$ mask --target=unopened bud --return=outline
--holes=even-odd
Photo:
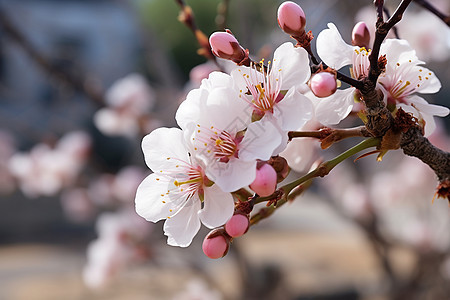
[[[309,84],[310,88],[314,95],[320,98],[325,97],[327,97],[333,94],[334,94],[337,89],[337,84],[336,80],[335,75],[329,72],[319,72],[321,73],[314,74],[311,78]]]
[[[238,213],[234,215],[230,218],[230,219],[225,225],[225,232],[232,237],[237,237],[241,236],[247,232],[249,228],[250,223],[248,217],[245,215]]]
[[[369,49],[370,43],[370,35],[369,31],[365,22],[358,22],[354,27],[352,31],[352,45],[362,47],[366,47],[364,48]]]
[[[288,34],[295,37],[299,37],[304,35],[305,31],[306,19],[305,14],[301,7],[297,4],[291,1],[286,1],[279,6],[277,15],[278,23],[281,29]]]
[[[228,32],[216,32],[211,35],[209,39],[209,43],[210,43],[213,54],[220,58],[231,60],[235,62],[235,63],[239,63],[246,58],[245,50],[242,48],[237,40],[231,33],[232,32],[226,31]]]
[[[274,193],[277,183],[277,173],[274,168],[270,164],[264,163],[261,167],[256,169],[256,177],[252,184],[250,184],[250,188],[256,193],[260,196],[263,197],[269,196]]]
[[[205,255],[212,259],[217,259],[223,257],[227,254],[229,247],[229,243],[230,239],[227,235],[223,229],[215,229],[208,234],[205,238],[202,245],[202,249]]]

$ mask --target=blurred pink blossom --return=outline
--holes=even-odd
[[[90,142],[89,138],[85,133],[79,132],[71,132],[62,137],[53,149],[45,144],[37,144],[31,149],[29,153],[18,152],[11,157],[9,161],[9,169],[19,182],[20,189],[29,197],[46,196],[52,196],[59,192],[61,189],[70,185],[75,181],[85,162],[90,146]]]
[[[141,119],[146,119],[148,114],[155,103],[155,94],[153,90],[142,75],[136,74],[130,74],[114,83],[106,93],[106,107],[98,110],[94,117],[94,123],[101,132],[107,135],[121,135],[131,137],[136,136],[139,132],[141,124],[140,123]]]
[[[87,250],[87,264],[83,271],[83,279],[86,285],[91,288],[100,288],[106,286],[118,273],[131,264],[146,259],[145,245],[142,243],[151,231],[151,226],[137,215],[133,210],[123,210],[116,213],[104,213],[100,215],[97,221],[97,225],[98,239],[90,243]]]

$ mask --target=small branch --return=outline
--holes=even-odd
[[[269,200],[270,206],[263,208],[257,213],[253,215],[250,221],[251,225],[258,223],[259,221],[268,217],[279,207],[280,207],[290,200],[302,193],[312,182],[313,178],[326,176],[333,168],[346,159],[361,151],[372,147],[379,146],[381,140],[377,138],[370,138],[365,140],[331,160],[321,163],[318,167],[307,174],[296,180],[279,188],[273,195],[266,197],[257,197],[253,199],[254,204],[260,203]]]
[[[391,17],[389,11],[386,7],[383,6],[383,9],[384,13],[388,19]],[[400,39],[397,28],[395,25],[392,29],[396,38],[399,39]]]
[[[359,152],[368,148],[375,147],[380,145],[380,139],[376,138],[370,138],[365,140],[353,147],[344,152],[333,159],[322,163],[314,170],[310,172],[302,177],[280,188],[284,193],[288,195],[295,187],[307,181],[316,177],[323,177],[327,175],[333,168],[346,159],[350,157]]]
[[[406,155],[413,156],[418,158],[428,165],[436,174],[441,182],[445,180],[450,180],[450,153],[444,151],[434,146],[427,138],[423,136],[421,130],[417,127],[411,127],[407,132],[403,134],[402,139],[400,145]]]
[[[337,79],[341,80],[341,81],[346,83],[354,87],[359,90],[363,88],[363,82],[360,80],[355,79],[345,75],[336,70],[337,74]]]
[[[219,4],[217,10],[216,22],[217,26],[218,29],[224,31],[226,28],[227,18],[228,14],[229,4],[230,0],[222,0]]]
[[[377,22],[377,28],[375,36],[375,40],[373,46],[372,51],[369,57],[370,65],[369,75],[368,77],[371,82],[375,84],[377,80],[379,75],[381,74],[381,70],[378,64],[378,60],[380,48],[382,43],[386,37],[390,29],[401,20],[404,12],[411,2],[413,0],[402,0],[402,1],[388,21],[384,22],[382,17],[383,1],[376,1],[378,17]]]
[[[42,54],[36,50],[36,47],[30,43],[20,31],[14,25],[8,17],[6,13],[0,8],[0,26],[3,27],[5,33],[21,47],[29,56],[35,62],[46,72],[55,79],[64,83],[83,93],[88,97],[96,102],[97,104],[102,105],[104,101],[103,93],[88,83],[88,81],[83,78],[88,78],[87,74],[77,76],[58,67]]]
[[[373,137],[369,132],[365,126],[360,126],[358,127],[342,129],[336,128],[335,129],[326,127],[316,131],[292,131],[287,134],[290,140],[294,138],[303,137],[308,137],[317,138],[321,141],[321,145],[322,149],[326,149],[334,143],[347,138],[354,137]]]
[[[413,0],[419,5],[420,5],[429,11],[434,14],[443,21],[446,25],[450,27],[450,16],[447,16],[438,10],[430,3],[426,0]]]
[[[178,18],[178,20],[184,24],[192,31],[198,42],[201,47],[198,51],[198,54],[203,56],[208,59],[216,62],[216,58],[213,54],[209,42],[208,37],[197,27],[193,13],[191,7],[185,4],[183,0],[174,0],[179,5],[181,9]]]

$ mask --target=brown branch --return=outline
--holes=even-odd
[[[392,27],[400,21],[404,12],[412,0],[403,0],[392,15],[387,22],[383,22],[382,15],[382,11],[383,1],[375,1],[378,13],[377,28],[375,39],[372,52],[369,57],[370,65],[370,69],[368,77],[363,80],[364,84],[364,88],[360,90],[363,102],[365,103],[367,110],[367,121],[366,126],[369,133],[376,137],[382,137],[381,149],[386,151],[392,149],[402,148],[406,155],[417,157],[429,166],[436,174],[439,180],[437,195],[446,198],[450,200],[450,154],[439,149],[430,143],[428,139],[424,137],[421,128],[416,124],[416,120],[410,115],[403,112],[394,118],[389,110],[386,108],[381,91],[375,89],[377,80],[382,71],[385,61],[378,59],[381,44]],[[403,128],[401,123],[408,125]]]
[[[432,4],[425,0],[413,0],[419,5],[420,5],[429,11],[434,14],[443,21],[446,25],[450,27],[450,16],[448,16],[436,9]]]
[[[322,149],[327,149],[333,144],[344,139],[352,137],[373,137],[364,125],[352,128],[346,128],[342,129],[338,128],[332,128],[326,127],[319,130],[313,131],[294,131],[288,132],[288,136],[291,141],[294,138],[305,137],[309,137],[316,138],[320,140]]]
[[[382,13],[384,1],[376,1],[377,9],[378,12],[377,27],[374,44],[373,43],[372,51],[369,57],[370,65],[369,75],[368,78],[374,85],[382,71],[378,64],[378,59],[380,48],[382,43],[386,37],[390,29],[401,20],[404,12],[411,2],[413,0],[402,0],[402,1],[393,14],[386,22],[383,22]],[[380,14],[380,9],[381,11],[381,17]]]
[[[62,82],[81,92],[101,106],[104,102],[104,97],[102,91],[95,87],[89,84],[86,74],[78,76],[63,69],[57,66],[47,57],[38,51],[37,51],[35,46],[31,44],[31,42],[25,38],[24,34],[18,30],[8,17],[6,13],[0,8],[0,26],[3,27],[5,34],[19,45],[29,56],[32,60],[36,62],[44,71],[57,80]]]
[[[197,27],[193,13],[191,7],[185,4],[183,0],[174,0],[180,7],[180,12],[178,18],[179,21],[186,25],[193,33],[198,42],[201,47],[198,51],[198,54],[203,56],[208,59],[216,62],[216,58],[213,54],[209,42],[208,37]]]
[[[413,156],[418,158],[428,165],[437,175],[439,180],[442,181],[446,179],[449,180],[450,178],[450,153],[444,151],[434,146],[428,139],[424,137],[420,128],[416,127],[411,127],[407,132],[403,134],[400,145],[403,151],[406,155]]]
[[[224,31],[226,28],[227,19],[229,7],[229,4],[230,0],[222,0],[219,4],[217,10],[216,22],[217,26],[218,29]]]

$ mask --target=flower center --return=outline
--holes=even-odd
[[[263,114],[267,112],[273,113],[273,106],[283,98],[279,98],[281,87],[281,69],[274,70],[270,60],[267,67],[263,66],[264,59],[258,64],[251,63],[249,74],[243,73],[242,75],[246,84],[247,90],[243,98],[250,104],[252,105],[255,110]],[[242,98],[242,90],[239,92],[241,93],[240,97]],[[245,95],[251,95],[250,99]]]
[[[215,136],[211,137],[211,140],[214,141],[213,147],[214,149],[214,154],[217,159],[222,162],[228,162],[231,157],[237,157],[238,149],[238,145],[235,139],[226,131],[222,131],[221,133]]]
[[[214,159],[221,162],[227,162],[233,157],[238,157],[239,148],[239,144],[242,138],[231,135],[228,131],[224,130],[219,130],[212,126],[209,128],[205,128],[198,124],[197,125],[198,128],[196,133],[196,137],[192,138],[194,142],[197,141],[196,146],[193,150],[202,152],[200,153],[209,156],[213,156]]]
[[[175,161],[174,166],[167,170],[156,172],[158,175],[155,180],[159,182],[167,182],[168,188],[166,192],[160,194],[162,203],[164,204],[171,203],[173,207],[168,210],[169,218],[177,213],[181,208],[185,206],[188,202],[196,193],[200,193],[203,191],[204,181],[204,173],[201,167],[197,166],[194,166],[188,162],[176,158],[168,157],[167,160]]]
[[[416,68],[410,59],[409,61],[401,64],[397,63],[395,67],[394,73],[391,77],[387,77],[382,73],[380,82],[383,86],[388,92],[388,102],[391,104],[395,104],[397,102],[406,103],[406,98],[417,91],[423,84],[427,84],[427,82],[432,74],[431,72],[426,73],[422,68]]]
[[[369,56],[371,52],[371,49],[367,50],[363,47],[358,49],[358,48],[354,49],[354,52],[352,58],[352,68],[350,69],[351,75],[354,78],[358,80],[368,76],[368,71],[370,67]]]

